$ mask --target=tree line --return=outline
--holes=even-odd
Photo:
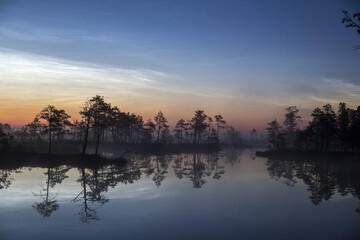
[[[49,140],[48,153],[52,153],[52,146],[54,141],[61,141],[68,140],[82,142],[82,153],[85,154],[88,148],[89,142],[95,142],[95,154],[98,154],[100,142],[109,141],[119,143],[128,143],[133,144],[146,143],[167,144],[171,143],[184,144],[217,144],[221,141],[233,144],[241,144],[241,139],[240,132],[229,126],[220,114],[213,117],[208,115],[202,110],[196,110],[193,118],[187,121],[183,119],[178,120],[173,130],[170,130],[167,119],[162,111],[159,111],[153,119],[144,120],[142,116],[133,113],[121,111],[118,107],[106,102],[103,96],[96,95],[85,102],[80,111],[81,120],[70,121],[71,116],[67,114],[64,109],[59,109],[50,104],[37,114],[32,122],[17,130],[12,129],[10,125],[6,124],[0,126],[0,138],[4,143],[16,140],[20,142],[25,141],[38,141]]]
[[[268,132],[269,148],[278,150],[279,149],[294,148],[309,151],[316,151],[320,152],[331,151],[360,151],[360,105],[355,109],[348,108],[346,104],[340,102],[336,113],[331,104],[326,104],[320,108],[318,107],[314,109],[311,115],[312,119],[306,128],[302,130],[298,129],[298,124],[303,120],[298,114],[299,110],[294,106],[286,108],[285,121],[283,122],[283,126],[275,119],[269,123],[267,130]]]

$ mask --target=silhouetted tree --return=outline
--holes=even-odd
[[[212,143],[212,126],[213,120],[209,115],[207,119],[208,133],[208,143]]]
[[[346,24],[344,25],[348,28],[355,28],[355,29],[359,35],[360,33],[360,12],[356,13],[353,14],[353,16],[352,18],[348,12],[348,11],[345,10],[343,11],[344,17],[341,22]],[[359,44],[358,46],[355,46],[355,49],[360,49],[360,48]]]
[[[220,129],[225,127],[226,123],[226,122],[221,115],[216,115],[214,116],[216,124],[217,142],[218,141],[220,141],[219,137]]]
[[[191,129],[193,130],[194,136],[194,143],[200,143],[200,140],[203,133],[206,129],[207,128],[207,124],[206,122],[207,116],[204,112],[203,110],[198,110],[196,111],[195,112],[195,116],[191,119],[190,124]]]
[[[338,129],[338,138],[341,144],[341,147],[344,152],[346,149],[346,144],[348,140],[349,136],[349,132],[350,116],[348,109],[346,107],[346,103],[339,103],[337,119]]]
[[[111,115],[111,105],[105,102],[103,96],[96,95],[96,96],[85,102],[85,106],[83,108],[80,112],[84,122],[84,140],[83,149],[82,153],[85,154],[88,142],[89,134],[92,128],[94,132],[95,143],[96,141],[95,153],[97,156],[98,152],[99,143],[103,135],[106,128],[110,124],[112,116]]]
[[[3,124],[0,123],[0,151],[2,147],[7,147],[8,143],[13,139],[13,135],[11,133],[11,126],[8,124],[7,123]]]
[[[269,141],[273,146],[274,149],[280,149],[282,146],[284,139],[283,135],[284,135],[281,131],[282,128],[276,119],[274,119],[274,120],[267,124],[270,126],[267,128]]]
[[[327,104],[323,106],[323,114],[321,117],[322,136],[324,136],[325,140],[326,147],[326,151],[329,151],[331,141],[334,139],[337,133],[337,128],[336,115],[331,105]]]
[[[359,105],[356,110],[352,111],[351,118],[351,122],[349,128],[350,135],[350,139],[352,146],[352,150],[354,151],[356,150],[357,152],[360,148],[360,107]]]
[[[286,109],[285,120],[283,124],[284,124],[288,142],[290,146],[293,146],[295,139],[296,131],[298,130],[297,125],[298,127],[298,123],[302,121],[301,117],[298,114],[299,110],[295,107],[297,106],[291,106],[287,108]]]
[[[162,131],[163,130],[168,128],[167,122],[168,122],[166,118],[165,118],[163,113],[161,112],[163,111],[159,111],[157,115],[156,115],[154,119],[157,133],[157,143],[161,142],[160,141],[160,135]]]
[[[92,101],[89,100],[85,102],[85,106],[83,106],[81,111],[79,113],[83,119],[83,125],[85,125],[85,128],[79,128],[80,130],[84,130],[84,134],[83,132],[84,137],[83,141],[84,141],[83,145],[82,154],[85,154],[87,148],[89,135],[90,129],[92,126]]]
[[[48,133],[49,141],[49,154],[51,154],[52,139],[54,134],[54,131],[59,131],[65,127],[71,125],[71,124],[68,119],[71,117],[62,109],[56,109],[53,105],[49,105],[43,109],[38,115],[40,119],[43,119],[47,122],[47,126],[46,124],[45,127]]]
[[[175,133],[176,131],[175,135],[178,139],[178,140],[182,145],[184,136],[184,132],[188,127],[188,123],[186,123],[184,119],[180,119],[176,124],[175,129]]]
[[[143,142],[147,143],[151,143],[152,142],[152,138],[153,134],[156,129],[156,126],[154,122],[150,119],[148,119],[146,123],[144,125],[144,135]]]
[[[109,115],[111,107],[110,104],[109,104],[104,101],[104,97],[98,95],[90,99],[91,105],[91,111],[93,120],[93,124],[94,132],[96,140],[95,153],[97,156],[98,152],[99,143],[101,139],[101,137],[104,133],[104,131],[107,126],[109,119]]]
[[[29,132],[31,139],[33,140],[37,138],[39,139],[41,134],[42,134],[43,126],[40,121],[39,117],[37,116],[36,116],[33,121],[29,124],[26,125],[27,128]]]

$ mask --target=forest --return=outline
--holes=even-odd
[[[265,143],[269,150],[282,150],[286,149],[321,152],[358,152],[360,148],[360,105],[355,109],[348,108],[346,103],[340,103],[336,112],[330,103],[314,109],[311,115],[312,119],[304,129],[298,129],[302,119],[296,106],[290,106],[285,109],[283,126],[275,119],[267,124],[267,138],[263,140],[259,139],[257,130],[253,129],[250,133],[249,138],[246,142],[240,132],[226,122],[220,114],[210,117],[202,110],[196,110],[192,119],[188,120],[181,118],[171,130],[166,117],[161,110],[151,119],[144,120],[142,116],[129,112],[125,112],[105,101],[103,96],[97,95],[85,102],[80,111],[81,120],[70,121],[71,117],[64,109],[58,109],[50,104],[37,114],[32,122],[22,127],[12,127],[8,124],[0,124],[0,148],[7,149],[11,144],[42,143],[48,142],[48,153],[52,153],[54,142],[60,143],[73,142],[81,146],[81,153],[86,155],[90,143],[94,145],[94,154],[98,156],[100,143],[108,142],[132,145],[149,144],[155,146],[181,145],[188,148],[205,145],[215,148],[220,145],[229,145],[238,147],[251,146],[261,146]]]
[[[312,119],[304,129],[300,130],[298,126],[302,119],[299,115],[299,110],[294,106],[286,108],[285,119],[282,127],[276,119],[268,123],[267,131],[268,131],[269,148],[274,150],[289,149],[295,149],[307,151],[326,152],[359,152],[360,148],[360,105],[355,109],[348,108],[346,103],[339,103],[337,113],[329,103],[320,108],[318,107],[314,109],[311,115]]]
[[[58,109],[54,106],[50,105],[46,107],[36,115],[32,122],[20,128],[14,128],[7,124],[0,124],[0,136],[1,146],[5,147],[12,143],[41,142],[48,141],[48,153],[52,153],[52,147],[54,142],[77,142],[82,144],[82,154],[86,153],[90,142],[95,144],[95,154],[98,154],[99,144],[103,142],[109,142],[129,144],[159,144],[166,145],[170,144],[213,145],[218,145],[221,141],[228,144],[237,145],[241,144],[240,132],[228,125],[221,115],[209,116],[202,110],[196,110],[193,118],[189,120],[179,119],[171,131],[167,119],[162,111],[159,111],[153,119],[144,120],[143,117],[134,113],[122,112],[117,106],[113,106],[109,103],[105,101],[103,96],[96,95],[96,96],[86,101],[80,112],[81,120],[70,121],[71,116],[67,114],[64,109]]]

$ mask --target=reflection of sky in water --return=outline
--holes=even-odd
[[[89,207],[95,209],[99,221],[94,220],[87,224],[80,222],[81,201],[71,202],[82,190],[82,184],[77,181],[81,175],[81,170],[71,169],[66,173],[67,178],[49,190],[59,205],[59,210],[52,212],[51,217],[43,217],[31,206],[36,202],[41,202],[40,197],[33,195],[46,187],[47,169],[33,169],[29,172],[27,168],[22,169],[22,173],[10,175],[14,180],[8,189],[1,189],[0,206],[0,239],[49,238],[53,239],[74,238],[95,239],[103,237],[107,239],[132,238],[145,239],[262,239],[267,238],[290,239],[355,239],[359,236],[360,216],[353,210],[359,207],[359,200],[349,195],[344,197],[337,193],[327,201],[323,201],[316,207],[309,198],[308,186],[299,179],[294,187],[285,186],[283,177],[277,181],[271,179],[265,165],[266,159],[261,158],[251,159],[249,151],[245,151],[231,163],[225,158],[221,157],[217,166],[224,166],[225,173],[218,180],[213,178],[214,174],[204,177],[205,181],[201,188],[193,188],[193,184],[187,176],[180,180],[175,176],[174,169],[175,164],[174,160],[170,162],[164,179],[158,188],[153,181],[154,173],[147,178],[144,174],[132,184],[118,183],[114,188],[109,187],[107,192],[100,193],[110,201],[103,204],[89,202]],[[87,181],[93,176],[88,174]],[[191,154],[187,156],[192,161]]]

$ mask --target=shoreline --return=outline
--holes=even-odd
[[[311,160],[315,161],[317,160],[346,161],[350,160],[353,161],[360,161],[360,153],[358,152],[320,152],[310,151],[290,150],[269,150],[265,151],[258,151],[255,153],[257,157],[262,157],[274,159],[279,160],[298,160],[302,161],[307,160]]]

